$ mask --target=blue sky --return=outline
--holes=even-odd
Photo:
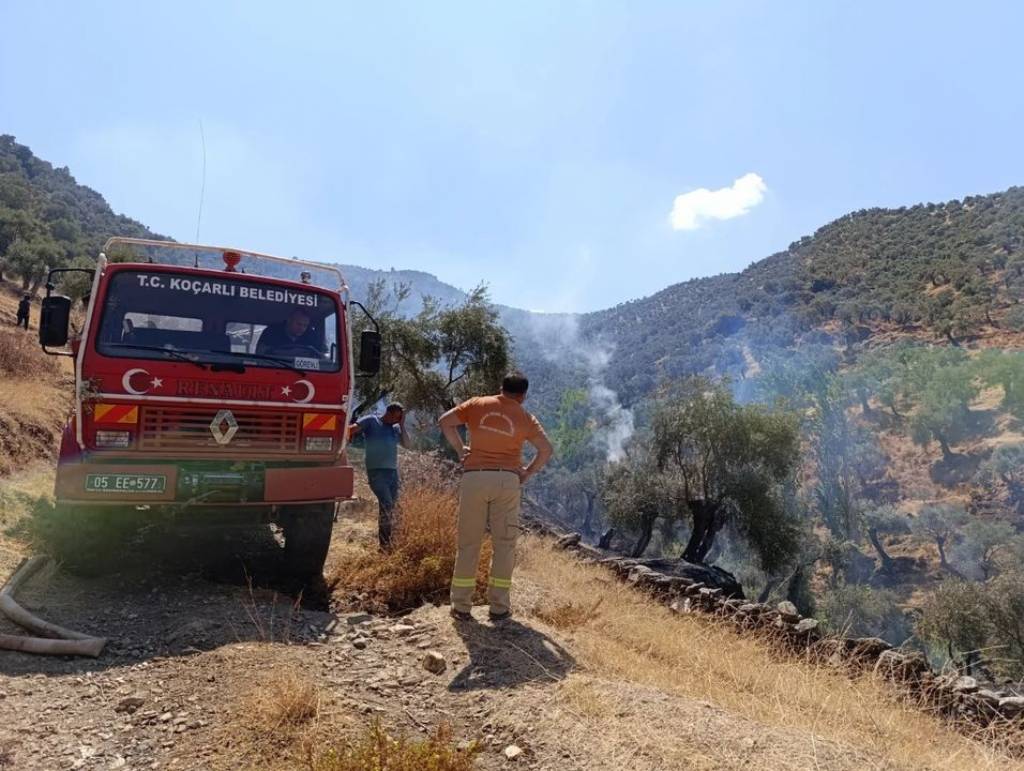
[[[485,280],[495,300],[511,305],[552,311],[600,309],[688,278],[741,269],[852,209],[951,199],[1024,183],[1024,95],[1019,36],[1024,16],[1022,3],[643,2],[393,3],[61,3],[0,1],[0,128],[102,193],[113,207],[180,241],[194,239],[202,169],[200,119],[207,146],[206,197],[199,240],[309,258],[428,271],[464,289]]]

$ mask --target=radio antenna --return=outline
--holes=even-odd
[[[202,120],[200,119],[199,124],[202,152],[202,176],[201,187],[197,219],[195,242],[198,243],[199,239],[202,213],[205,195],[206,171],[207,161],[204,129]],[[198,268],[198,252],[195,255],[195,267]]]

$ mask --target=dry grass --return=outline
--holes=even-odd
[[[263,679],[250,697],[246,713],[251,715],[252,727],[268,735],[275,735],[303,727],[318,717],[320,708],[320,693],[314,682],[297,670],[287,669],[274,672]]]
[[[457,496],[454,490],[439,479],[420,477],[403,487],[393,548],[390,552],[357,550],[340,561],[331,578],[337,593],[356,595],[365,606],[396,611],[418,607],[425,602],[441,600],[447,596],[453,569],[456,546],[456,524]],[[485,543],[477,579],[477,593],[481,597],[486,588],[487,572],[491,554],[489,543]]]
[[[230,731],[239,742],[244,755],[254,761],[253,767],[293,766],[316,745],[321,709],[321,691],[308,675],[292,665],[271,671],[257,679],[250,692],[241,699],[240,720]]]
[[[452,732],[448,724],[442,724],[428,738],[412,741],[403,737],[395,738],[388,734],[378,723],[374,723],[358,738],[341,747],[330,749],[310,758],[308,768],[312,771],[470,771],[474,768],[474,757],[480,752],[476,745],[470,745],[466,750],[459,750],[453,744]]]
[[[0,377],[11,377],[26,378],[38,376],[56,376],[60,370],[57,359],[47,355],[42,351],[34,334],[20,329],[0,329]]]
[[[600,596],[596,601],[589,603],[580,603],[572,601],[540,606],[534,609],[533,614],[550,625],[560,630],[573,630],[597,619],[600,615],[598,611],[603,600]]]
[[[551,608],[578,603],[578,597],[603,597],[599,623],[588,621],[573,627],[571,650],[585,669],[605,681],[651,689],[667,697],[705,703],[752,724],[761,731],[781,731],[805,741],[810,748],[816,741],[853,748],[879,760],[879,767],[962,769],[1023,769],[1024,764],[1010,760],[992,747],[959,735],[950,726],[910,705],[899,702],[890,687],[868,675],[855,680],[813,661],[789,660],[774,653],[770,645],[700,616],[679,616],[612,579],[603,568],[581,565],[542,542],[528,538],[520,558],[517,604],[540,616],[552,617]],[[588,735],[615,736],[621,741],[638,730],[632,709],[624,717],[604,693],[583,698],[576,692],[574,709],[590,712]]]

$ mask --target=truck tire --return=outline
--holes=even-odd
[[[63,569],[72,574],[85,577],[102,575],[120,562],[113,558],[126,538],[127,525],[124,517],[96,507],[74,506],[63,506],[59,504],[43,518],[40,535],[44,546]]]
[[[303,581],[307,581],[321,577],[329,548],[334,521],[335,503],[318,503],[288,507],[281,520],[284,537],[284,556],[286,568],[290,575]]]

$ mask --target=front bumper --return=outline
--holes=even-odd
[[[262,464],[237,464],[230,466],[205,463],[150,463],[144,464],[110,462],[98,463],[84,462],[59,465],[56,481],[56,498],[60,503],[123,504],[135,506],[148,504],[211,505],[281,505],[333,501],[352,498],[353,493],[353,470],[351,466],[266,466]],[[123,477],[153,477],[162,481],[150,490],[120,489],[114,483]],[[97,475],[105,477],[112,482],[105,490],[87,489],[87,480]]]

